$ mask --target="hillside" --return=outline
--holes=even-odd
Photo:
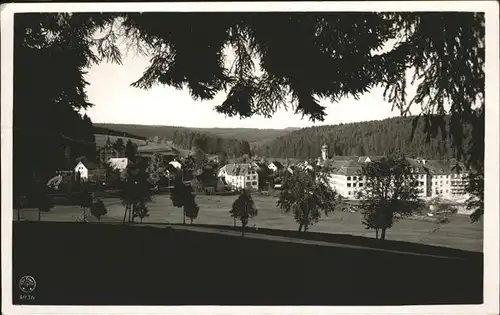
[[[304,159],[320,157],[321,153],[321,147],[325,142],[329,148],[329,155],[370,155],[403,154],[410,156],[418,156],[433,159],[448,159],[454,157],[450,139],[441,137],[440,134],[427,141],[424,129],[425,125],[423,119],[418,121],[413,140],[411,140],[411,135],[414,117],[396,117],[383,120],[303,128],[280,137],[255,149],[256,154],[263,156],[283,157]],[[470,140],[464,139],[464,148]]]
[[[142,137],[137,135],[138,134],[131,133],[121,130],[111,128],[107,128],[102,126],[99,126],[99,124],[93,123],[94,134],[97,134],[106,135],[124,138],[129,138],[133,139],[146,140],[146,137]]]
[[[284,129],[269,129],[247,128],[203,128],[185,127],[144,125],[122,124],[111,124],[95,123],[94,125],[102,128],[115,130],[126,133],[137,135],[141,137],[148,138],[157,137],[168,140],[173,140],[175,132],[194,132],[211,134],[212,135],[223,138],[233,138],[239,140],[247,141],[250,145],[253,148],[266,143],[275,139],[278,137],[286,135],[291,131],[299,129],[299,128],[292,127]]]
[[[99,148],[104,147],[108,137],[112,143],[116,142],[117,139],[120,138],[126,143],[129,139],[130,140],[139,146],[143,146],[146,145],[146,141],[135,137],[129,137],[112,135],[104,134],[94,134],[96,146]]]
[[[166,126],[128,125],[130,124],[95,124],[97,127],[114,130],[128,134],[133,134],[149,140],[149,143],[163,144],[168,143],[177,149],[190,150],[194,148],[198,148],[208,154],[217,154],[224,153],[229,156],[240,156],[251,153],[251,149],[248,141],[229,136],[227,132],[222,136],[201,129],[180,127]]]
[[[251,147],[253,148],[271,141],[278,137],[283,136],[289,134],[291,130],[296,130],[299,128],[281,129],[269,129],[247,128],[193,128],[194,130],[198,130],[204,132],[211,133],[221,137],[233,137],[237,139],[248,141]]]

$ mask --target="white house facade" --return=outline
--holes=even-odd
[[[249,164],[227,164],[220,169],[217,174],[219,178],[224,178],[225,182],[233,189],[243,189],[245,188],[254,190],[258,190],[258,173],[256,169]]]
[[[79,173],[80,178],[84,180],[88,180],[89,174],[88,169],[81,160],[75,167],[75,173]]]

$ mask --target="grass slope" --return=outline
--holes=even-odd
[[[399,220],[387,233],[388,240],[427,244],[481,252],[483,247],[483,222],[471,224],[468,216],[462,215],[452,215],[449,223],[440,225],[435,223],[413,220]],[[296,231],[298,227],[292,214],[283,213],[276,205],[276,197],[255,195],[253,199],[259,211],[258,216],[249,220],[249,226],[254,226],[260,229],[268,229],[288,231]],[[366,230],[361,223],[363,217],[358,213],[352,213],[336,211],[327,217],[322,217],[320,221],[311,227],[309,233],[323,233],[346,234],[373,238],[375,233],[370,230]],[[233,219],[228,215],[236,196],[218,196],[196,195],[196,201],[200,208],[199,215],[194,223],[206,225],[218,225],[233,226]],[[144,219],[144,223],[182,223],[182,210],[173,206],[169,194],[154,195],[153,202],[148,205],[150,216]],[[42,214],[42,221],[56,221],[75,222],[74,216],[81,214],[81,208],[74,206],[56,206],[50,211]],[[102,222],[119,222],[123,221],[124,208],[119,199],[109,198],[103,198],[109,212],[102,218]],[[28,220],[37,220],[38,216],[36,209],[24,209],[23,216]],[[16,219],[18,214],[14,213]]]
[[[333,246],[317,246],[189,231],[163,227],[133,227],[120,225],[34,222],[15,222],[13,228],[13,280],[30,273],[37,281],[35,300],[25,302],[40,305],[52,304],[57,305],[91,304],[100,305],[370,305],[436,304],[482,304],[482,257],[458,259],[433,257]],[[14,304],[19,303],[20,292],[14,280],[13,287]]]

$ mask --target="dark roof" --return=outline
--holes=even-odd
[[[256,165],[261,169],[266,169],[267,167],[266,163],[262,162],[255,162]]]
[[[425,164],[423,166],[427,173],[431,174],[432,175],[447,175],[452,173],[452,168],[449,161],[439,160],[427,160]]]
[[[357,161],[351,160],[347,161],[337,161],[332,163],[333,173],[348,176],[353,176],[358,175],[361,168],[362,164]]]
[[[360,158],[357,156],[333,156],[329,158],[329,160],[336,161],[340,160],[343,161],[356,160],[356,161]]]
[[[282,163],[276,160],[275,160],[271,163],[273,164],[279,169],[283,169],[284,167]]]

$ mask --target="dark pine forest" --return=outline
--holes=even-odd
[[[397,117],[376,121],[372,121],[334,125],[310,127],[291,132],[287,135],[279,137],[273,141],[256,148],[255,153],[262,156],[283,157],[306,159],[320,157],[321,147],[325,142],[329,147],[329,155],[396,155],[403,154],[409,157],[421,157],[431,159],[450,159],[456,157],[451,146],[453,140],[447,136],[449,127],[449,119],[445,120],[444,132],[439,129],[436,130],[437,137],[428,138],[428,133],[424,132],[426,126],[424,119],[419,119],[415,124],[415,117]],[[469,145],[470,129],[468,125],[463,125],[466,136],[462,144],[465,148]],[[413,137],[412,132],[415,126]]]

